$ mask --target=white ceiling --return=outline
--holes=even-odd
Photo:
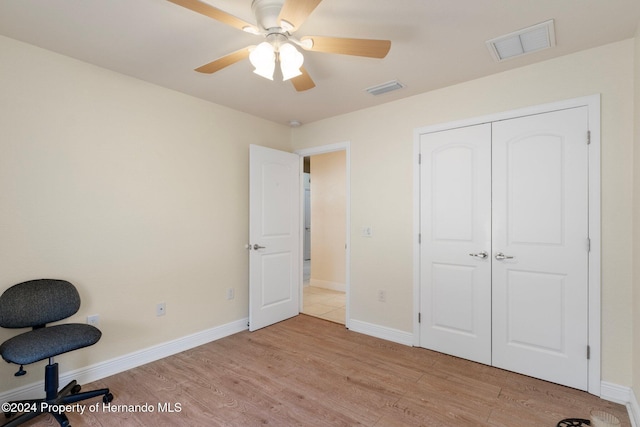
[[[317,86],[307,92],[296,92],[289,82],[269,81],[254,74],[247,59],[211,75],[196,73],[193,69],[240,48],[260,43],[260,37],[243,32],[164,0],[0,0],[0,34],[54,51],[74,58],[280,123],[285,124],[294,119],[306,123],[376,105],[517,67],[632,37],[640,22],[640,0],[323,0],[295,35],[299,37],[309,35],[385,39],[392,40],[391,50],[385,59],[374,59],[304,51],[305,65]],[[485,44],[486,40],[551,19],[555,20],[556,47],[500,63],[494,62]],[[206,0],[211,5],[252,23],[251,0]],[[395,79],[406,85],[404,89],[375,97],[366,93],[364,89]]]

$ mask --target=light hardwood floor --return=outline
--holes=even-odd
[[[84,386],[86,388],[109,386],[116,397],[111,405],[152,405],[154,413],[135,412],[70,414],[71,424],[75,426],[304,426],[448,426],[555,427],[561,419],[572,417],[587,418],[591,409],[601,409],[612,413],[622,420],[622,426],[631,427],[625,408],[583,392],[426,350],[393,343],[346,330],[342,325],[303,315],[288,320],[252,333],[242,332],[228,337]],[[181,412],[158,412],[158,404],[180,405]],[[30,426],[54,426],[53,419],[46,415]]]

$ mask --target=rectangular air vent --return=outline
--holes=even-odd
[[[400,89],[406,86],[395,80],[383,84],[367,88],[366,91],[370,94],[375,96],[392,91]]]
[[[499,62],[508,59],[555,46],[555,40],[554,21],[550,20],[488,41],[487,40],[486,44],[494,59]]]

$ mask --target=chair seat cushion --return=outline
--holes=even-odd
[[[101,332],[93,326],[84,324],[69,323],[32,330],[11,338],[0,345],[0,356],[7,362],[24,365],[95,344],[101,338]]]

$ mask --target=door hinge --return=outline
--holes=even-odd
[[[421,153],[419,153],[418,158],[418,163],[420,166],[421,162]]]
[[[421,244],[421,233],[419,233],[418,238],[418,243]]]
[[[591,250],[591,242],[590,238],[587,238],[587,252],[590,252]]]
[[[591,131],[589,131],[591,130],[587,131],[587,145],[591,144]]]
[[[421,323],[421,314],[419,311],[418,316],[418,323]]]
[[[590,347],[591,346],[587,345],[587,360],[591,359],[590,358]]]

